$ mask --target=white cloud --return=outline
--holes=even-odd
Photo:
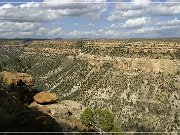
[[[111,24],[109,28],[112,29],[122,29],[123,27],[123,23],[113,24],[115,23]]]
[[[107,10],[107,7],[106,0],[89,0],[85,2],[81,0],[44,0],[45,3],[42,4],[43,7],[49,8],[55,10],[59,15],[76,16],[87,16],[93,19],[95,19],[99,18],[101,14]],[[85,3],[87,2],[92,2],[90,3]],[[101,2],[102,3],[97,3],[97,2]],[[91,3],[96,2],[93,4]],[[83,3],[80,3],[81,2]]]
[[[136,8],[136,9],[139,8],[143,8],[149,6],[149,5],[151,1],[149,0],[132,0],[132,6]]]
[[[156,16],[172,15],[176,14],[180,14],[180,3],[172,4],[166,3],[168,4],[160,4],[149,7],[149,13]]]
[[[115,28],[116,26],[117,25],[113,24],[109,27],[111,28]]]
[[[78,26],[78,23],[74,23],[74,26]]]
[[[0,7],[0,9],[8,9],[13,7],[13,5],[11,4],[4,4],[4,5]]]
[[[143,12],[143,10],[127,10],[129,11],[124,11],[122,15],[122,16],[127,17],[131,17],[140,16]]]
[[[155,24],[158,26],[176,26],[176,25],[180,26],[180,19],[179,21],[176,17],[174,20],[170,20],[162,22],[159,22]]]
[[[5,21],[1,21],[0,24],[1,28],[0,26],[0,31],[6,32],[7,31],[13,31],[11,32],[16,31],[21,31],[19,30],[24,31],[32,31],[40,27],[40,25],[41,24],[37,23],[22,22],[24,23],[15,22],[17,23]]]
[[[177,36],[180,29],[180,22],[179,18],[180,12],[180,4],[176,3],[163,3],[157,4],[150,3],[150,0],[131,0],[133,3],[121,3],[110,5],[109,10],[113,7],[112,11],[105,12],[107,9],[108,4],[105,3],[106,0],[88,0],[85,2],[103,2],[101,3],[86,3],[82,0],[44,0],[45,3],[31,2],[23,4],[18,5],[6,4],[0,6],[0,37],[9,37],[13,38],[18,37],[22,38],[25,37],[53,38],[57,37],[74,38],[79,38],[83,37],[90,38],[127,38],[135,36],[140,36],[138,37],[147,36],[160,36],[164,34],[171,36]],[[61,21],[62,16],[69,16],[66,18],[71,18],[72,20],[71,24],[75,26],[80,25],[76,21],[82,19],[93,19],[94,21],[86,21],[82,20],[82,24],[85,22],[88,27],[84,31],[76,30],[72,30],[71,26],[66,30],[61,28],[66,28]],[[173,20],[171,15],[178,17]],[[175,0],[166,0],[172,2],[178,2]],[[103,19],[106,19],[112,22],[107,22]],[[166,15],[170,15],[167,17],[171,20],[167,20]],[[81,1],[85,3],[75,3]],[[76,17],[74,19],[75,21],[73,21],[72,17]],[[93,30],[88,30],[89,28],[93,28]],[[62,3],[56,3],[60,1]],[[98,19],[100,20],[94,20],[94,19]]]
[[[99,1],[100,2],[105,2],[103,3],[98,3],[94,4],[86,3],[64,3],[68,1],[62,0],[44,0],[44,3],[33,2],[29,2],[24,4],[19,5],[5,4],[1,6],[0,7],[0,20],[6,20],[14,22],[40,22],[55,21],[53,20],[59,19],[64,16],[84,16],[90,18],[95,19],[99,18],[102,13],[106,11],[107,7],[105,0],[89,0],[89,2],[95,2]],[[69,0],[69,2],[77,2],[74,0]],[[52,3],[54,2],[62,2],[60,3]]]
[[[150,21],[150,18],[144,17],[140,17],[142,18],[131,19],[127,20],[125,24],[122,26],[125,28],[137,28],[142,27]]]
[[[50,24],[55,24],[55,22],[59,21],[60,18],[64,16],[73,16],[77,17],[81,16],[86,17],[93,19],[95,19],[99,18],[102,13],[106,11],[107,6],[105,2],[106,0],[89,0],[89,2],[103,2],[105,3],[97,3],[93,4],[87,3],[69,3],[72,2],[78,2],[74,0],[72,0],[67,1],[49,0],[44,0],[44,3],[33,2],[29,2],[24,4],[17,5],[7,4],[0,6],[0,28],[1,36],[2,37],[13,37],[11,38],[18,37],[37,37],[35,36],[44,37],[55,37],[60,36],[64,33],[61,27],[53,27],[57,25],[47,26],[50,28],[43,27],[43,24],[49,22],[47,21],[52,21],[54,22]],[[93,32],[85,32],[85,35],[89,35],[93,34]],[[94,24],[87,24],[90,26],[94,26]],[[62,2],[60,3],[52,3],[54,2]]]
[[[7,4],[0,7],[0,20],[3,20],[15,22],[44,22],[54,20],[58,18],[59,16],[52,10],[43,9],[36,7],[36,3],[32,3],[30,4],[26,3],[28,4],[23,4],[18,6],[8,5]],[[32,5],[34,4],[34,6]]]
[[[44,28],[46,27],[41,26],[41,23],[22,22],[21,23],[19,22],[0,21],[0,33],[1,33],[0,37],[3,38],[17,38],[15,37],[23,38],[34,37],[34,38],[38,37],[47,38],[51,38],[55,37],[63,35],[62,34],[62,28],[60,27],[50,27]]]
[[[144,27],[136,29],[132,31],[129,31],[128,34],[129,36],[127,37],[131,36],[135,36],[136,35],[140,37],[144,36],[145,37],[156,37],[154,38],[161,37],[179,37],[180,35],[180,20],[175,19],[173,20],[169,20],[164,22],[160,22],[156,23],[156,25],[148,27]]]
[[[121,31],[117,29],[114,29],[110,27],[108,28],[109,27],[101,29],[100,29],[92,31],[83,31],[75,30],[71,32],[69,32],[67,37],[70,38],[123,38],[127,37],[127,33],[125,31],[121,30]],[[115,24],[113,25],[112,23],[112,26],[116,26]]]
[[[139,10],[130,10],[124,11],[118,10],[114,11],[112,15],[110,16],[108,16],[107,20],[109,21],[113,21],[127,18],[132,17],[137,17],[141,16],[144,12],[145,11],[141,9]]]
[[[111,13],[107,18],[108,21],[113,21],[121,19],[124,19],[128,17],[138,17],[142,15],[142,14],[146,12],[146,8],[148,8],[150,4],[150,0],[131,0],[131,3],[117,3]]]
[[[68,33],[67,38],[71,37],[72,38],[93,38],[98,36],[98,34],[94,31],[81,31],[75,30],[73,31]]]
[[[58,28],[52,28],[48,33],[48,34],[51,38],[51,35],[53,37],[57,37],[61,35],[62,33],[62,28],[60,27],[56,27]]]
[[[21,23],[17,22],[1,21],[0,22],[0,31],[1,35],[0,36],[3,37],[7,38],[8,37],[21,37],[32,36],[36,30],[40,28],[41,27],[39,23],[35,23],[25,22]]]
[[[79,3],[83,1],[79,0],[44,0],[43,2],[45,3],[41,4],[45,7],[51,8],[54,9],[69,9],[67,8],[71,9],[82,8],[86,7],[86,3]]]
[[[32,2],[28,2],[30,3],[22,4],[19,6],[22,8],[38,8],[40,4],[38,3]]]
[[[95,25],[91,23],[88,23],[88,26],[94,27]]]
[[[170,2],[172,3],[168,3],[165,2],[161,3],[154,3],[149,0],[131,0],[131,3],[117,3],[114,8],[111,12],[109,16],[107,18],[108,21],[112,21],[125,19],[133,17],[148,16],[159,16],[176,15],[180,15],[180,3],[178,3],[177,2],[176,0],[170,0],[166,2]],[[176,3],[173,3],[174,1]]]
[[[150,2],[150,0],[131,0],[131,3],[120,3],[116,4],[116,8],[115,6],[116,9],[125,10],[135,10],[144,9],[144,8],[149,6]]]

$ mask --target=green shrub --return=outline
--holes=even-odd
[[[31,64],[31,62],[26,60],[26,59],[18,57],[14,57],[16,58],[12,59],[12,62],[14,70],[18,72],[26,72],[31,69],[32,62]]]
[[[6,61],[0,59],[0,72],[6,69],[7,64]]]
[[[96,109],[94,112],[94,116],[95,122],[98,128],[99,128],[104,131],[108,132],[109,130],[110,132],[113,127],[114,122],[112,121],[114,121],[114,117],[113,115],[109,110],[105,109]]]
[[[113,112],[112,114],[109,110],[105,109],[97,109],[93,110],[89,108],[85,109],[85,110],[81,116],[81,120],[85,125],[89,127],[91,126],[100,131],[107,132],[122,132],[121,128],[118,127],[114,122],[114,117]]]
[[[81,120],[85,125],[90,126],[94,123],[91,122],[95,121],[93,119],[93,111],[89,108],[85,109],[85,110],[82,115],[81,118]]]
[[[85,43],[81,40],[80,40],[76,42],[76,47],[79,49],[83,48],[84,44]]]

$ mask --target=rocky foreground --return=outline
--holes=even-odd
[[[83,124],[80,120],[80,117],[85,108],[85,106],[74,101],[66,100],[61,100],[56,94],[44,91],[40,92],[32,88],[33,82],[33,78],[29,74],[25,73],[14,73],[5,71],[0,74],[2,80],[0,90],[0,103],[1,101],[0,108],[0,123],[1,131],[6,132],[63,132],[78,132],[82,132],[93,131],[93,129],[90,129]]]

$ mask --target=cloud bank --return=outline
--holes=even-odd
[[[108,3],[108,0],[86,0],[86,2],[79,0],[45,0],[41,2],[31,2],[15,4],[16,3],[5,3],[0,5],[0,28],[1,38],[31,38],[58,38],[56,37],[70,38],[133,38],[172,37],[180,37],[180,4],[178,0],[166,0],[166,2],[154,3],[149,0],[131,0],[130,3],[125,3],[125,1],[121,3]]]

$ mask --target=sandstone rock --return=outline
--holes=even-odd
[[[5,71],[4,71],[0,73],[0,75],[4,84],[11,85],[25,85],[32,86],[34,84],[32,76],[26,73],[16,73]]]
[[[54,104],[46,106],[49,108],[50,112],[50,114],[56,117],[67,117],[72,115],[72,111],[71,113],[68,108],[62,104]]]
[[[49,107],[52,113],[53,111],[53,115],[57,117],[61,116],[62,118],[62,116],[65,117],[70,116],[76,119],[80,119],[80,117],[82,113],[85,109],[85,106],[77,102],[69,100],[64,100],[62,101],[58,104],[56,104],[48,106],[48,109]]]
[[[84,132],[91,131],[91,129],[90,129],[83,124],[80,119],[80,117],[83,112],[85,108],[85,106],[81,104],[74,101],[66,100],[64,100],[59,103],[49,104],[44,105],[40,104],[37,104],[35,101],[30,104],[29,107],[30,108],[35,108],[44,113],[49,115],[55,119],[61,126],[62,124],[63,131],[65,132],[86,131]]]
[[[80,119],[80,117],[82,113],[85,109],[85,106],[77,102],[69,100],[64,100],[60,103],[67,107],[72,114],[74,118],[75,117],[76,119]]]
[[[72,108],[74,110],[80,110],[84,108],[84,105],[81,104],[77,102],[70,100],[64,100],[60,102],[62,103],[60,104],[63,104],[69,108]]]
[[[42,106],[34,101],[29,105],[27,106],[30,108],[40,108],[38,107]]]
[[[52,103],[58,100],[58,98],[56,94],[48,92],[39,92],[41,93],[37,93],[34,97],[34,101],[39,104],[48,103]]]
[[[74,101],[66,100],[64,100],[59,103],[51,104],[44,105],[38,104],[35,102],[32,103],[28,106],[31,108],[37,108],[38,110],[55,117],[59,118],[72,117],[70,118],[80,119],[81,114],[82,114],[85,109],[85,106],[81,104]]]

